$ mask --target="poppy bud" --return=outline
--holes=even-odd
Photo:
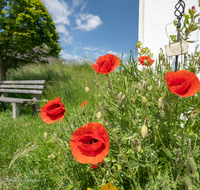
[[[140,144],[138,147],[138,152],[141,152],[142,149]]]
[[[189,69],[191,72],[196,73],[196,69],[195,65],[192,65]]]
[[[121,81],[120,80],[120,78],[117,78],[117,82]]]
[[[191,120],[196,119],[196,113],[192,113],[191,112],[190,117]]]
[[[187,161],[189,167],[194,173],[197,169],[196,163],[193,157],[189,157]]]
[[[147,135],[148,131],[148,129],[146,125],[143,125],[141,129],[141,134],[143,138]]]
[[[122,168],[121,165],[118,164],[117,167],[118,165],[117,170],[120,171],[121,171]]]
[[[165,117],[165,113],[162,109],[159,115],[160,119],[164,119]]]
[[[85,87],[85,92],[89,94],[89,90],[90,91],[88,87]]]
[[[140,122],[139,119],[136,119],[135,122],[138,123]]]
[[[185,176],[184,179],[184,181],[187,186],[188,187],[192,186],[192,184],[191,179],[187,176]]]
[[[162,60],[163,56],[163,54],[161,53],[159,53],[159,59]]]
[[[147,98],[143,96],[142,99],[142,104],[145,105],[146,105],[148,101],[147,102]]]
[[[162,102],[160,101],[159,100],[157,105],[160,110],[162,106]]]
[[[155,129],[157,130],[158,128],[158,124],[154,124]]]
[[[104,124],[107,128],[108,126],[108,122],[106,121],[104,121]]]
[[[152,84],[149,88],[148,86],[148,90],[151,91],[152,91],[153,87]]]
[[[46,131],[44,134],[44,138],[47,139],[48,139],[48,133]]]
[[[140,47],[142,44],[143,43],[139,41],[136,43],[136,47],[140,48]]]
[[[99,121],[101,120],[102,116],[101,112],[99,111],[96,116]]]
[[[144,64],[147,65],[148,64],[147,60],[144,60]]]

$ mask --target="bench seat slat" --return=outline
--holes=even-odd
[[[26,80],[22,81],[24,80],[21,80],[17,81],[0,81],[0,84],[45,84],[45,80]]]
[[[6,97],[0,97],[0,102],[4,102],[19,103],[24,103],[36,101],[37,100],[29,99],[16,98]]]
[[[35,94],[41,94],[44,92],[41,90],[25,90],[11,89],[0,89],[0,92],[5,92],[16,93],[20,93]]]
[[[44,85],[0,85],[0,88],[17,88],[32,89],[44,89]]]

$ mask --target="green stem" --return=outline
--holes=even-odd
[[[73,131],[69,122],[66,116],[65,117],[65,118],[68,123],[71,133],[73,134]]]
[[[109,84],[111,90],[113,93],[113,90],[111,82],[108,74],[106,74]]]

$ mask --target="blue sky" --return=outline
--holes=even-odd
[[[138,40],[138,22],[139,0],[66,0],[42,0],[53,20],[56,26],[56,29],[59,33],[62,50],[60,54],[62,58],[70,60],[73,59],[84,59],[86,54],[89,56],[92,61],[96,60],[100,56],[105,55],[108,53],[121,57],[122,51],[124,55],[124,59],[128,59],[131,49],[135,49],[135,45]],[[136,57],[138,53],[134,52],[134,57]]]

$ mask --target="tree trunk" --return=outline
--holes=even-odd
[[[3,59],[2,60],[2,56],[0,53],[0,80],[6,80],[6,72],[5,63]]]

